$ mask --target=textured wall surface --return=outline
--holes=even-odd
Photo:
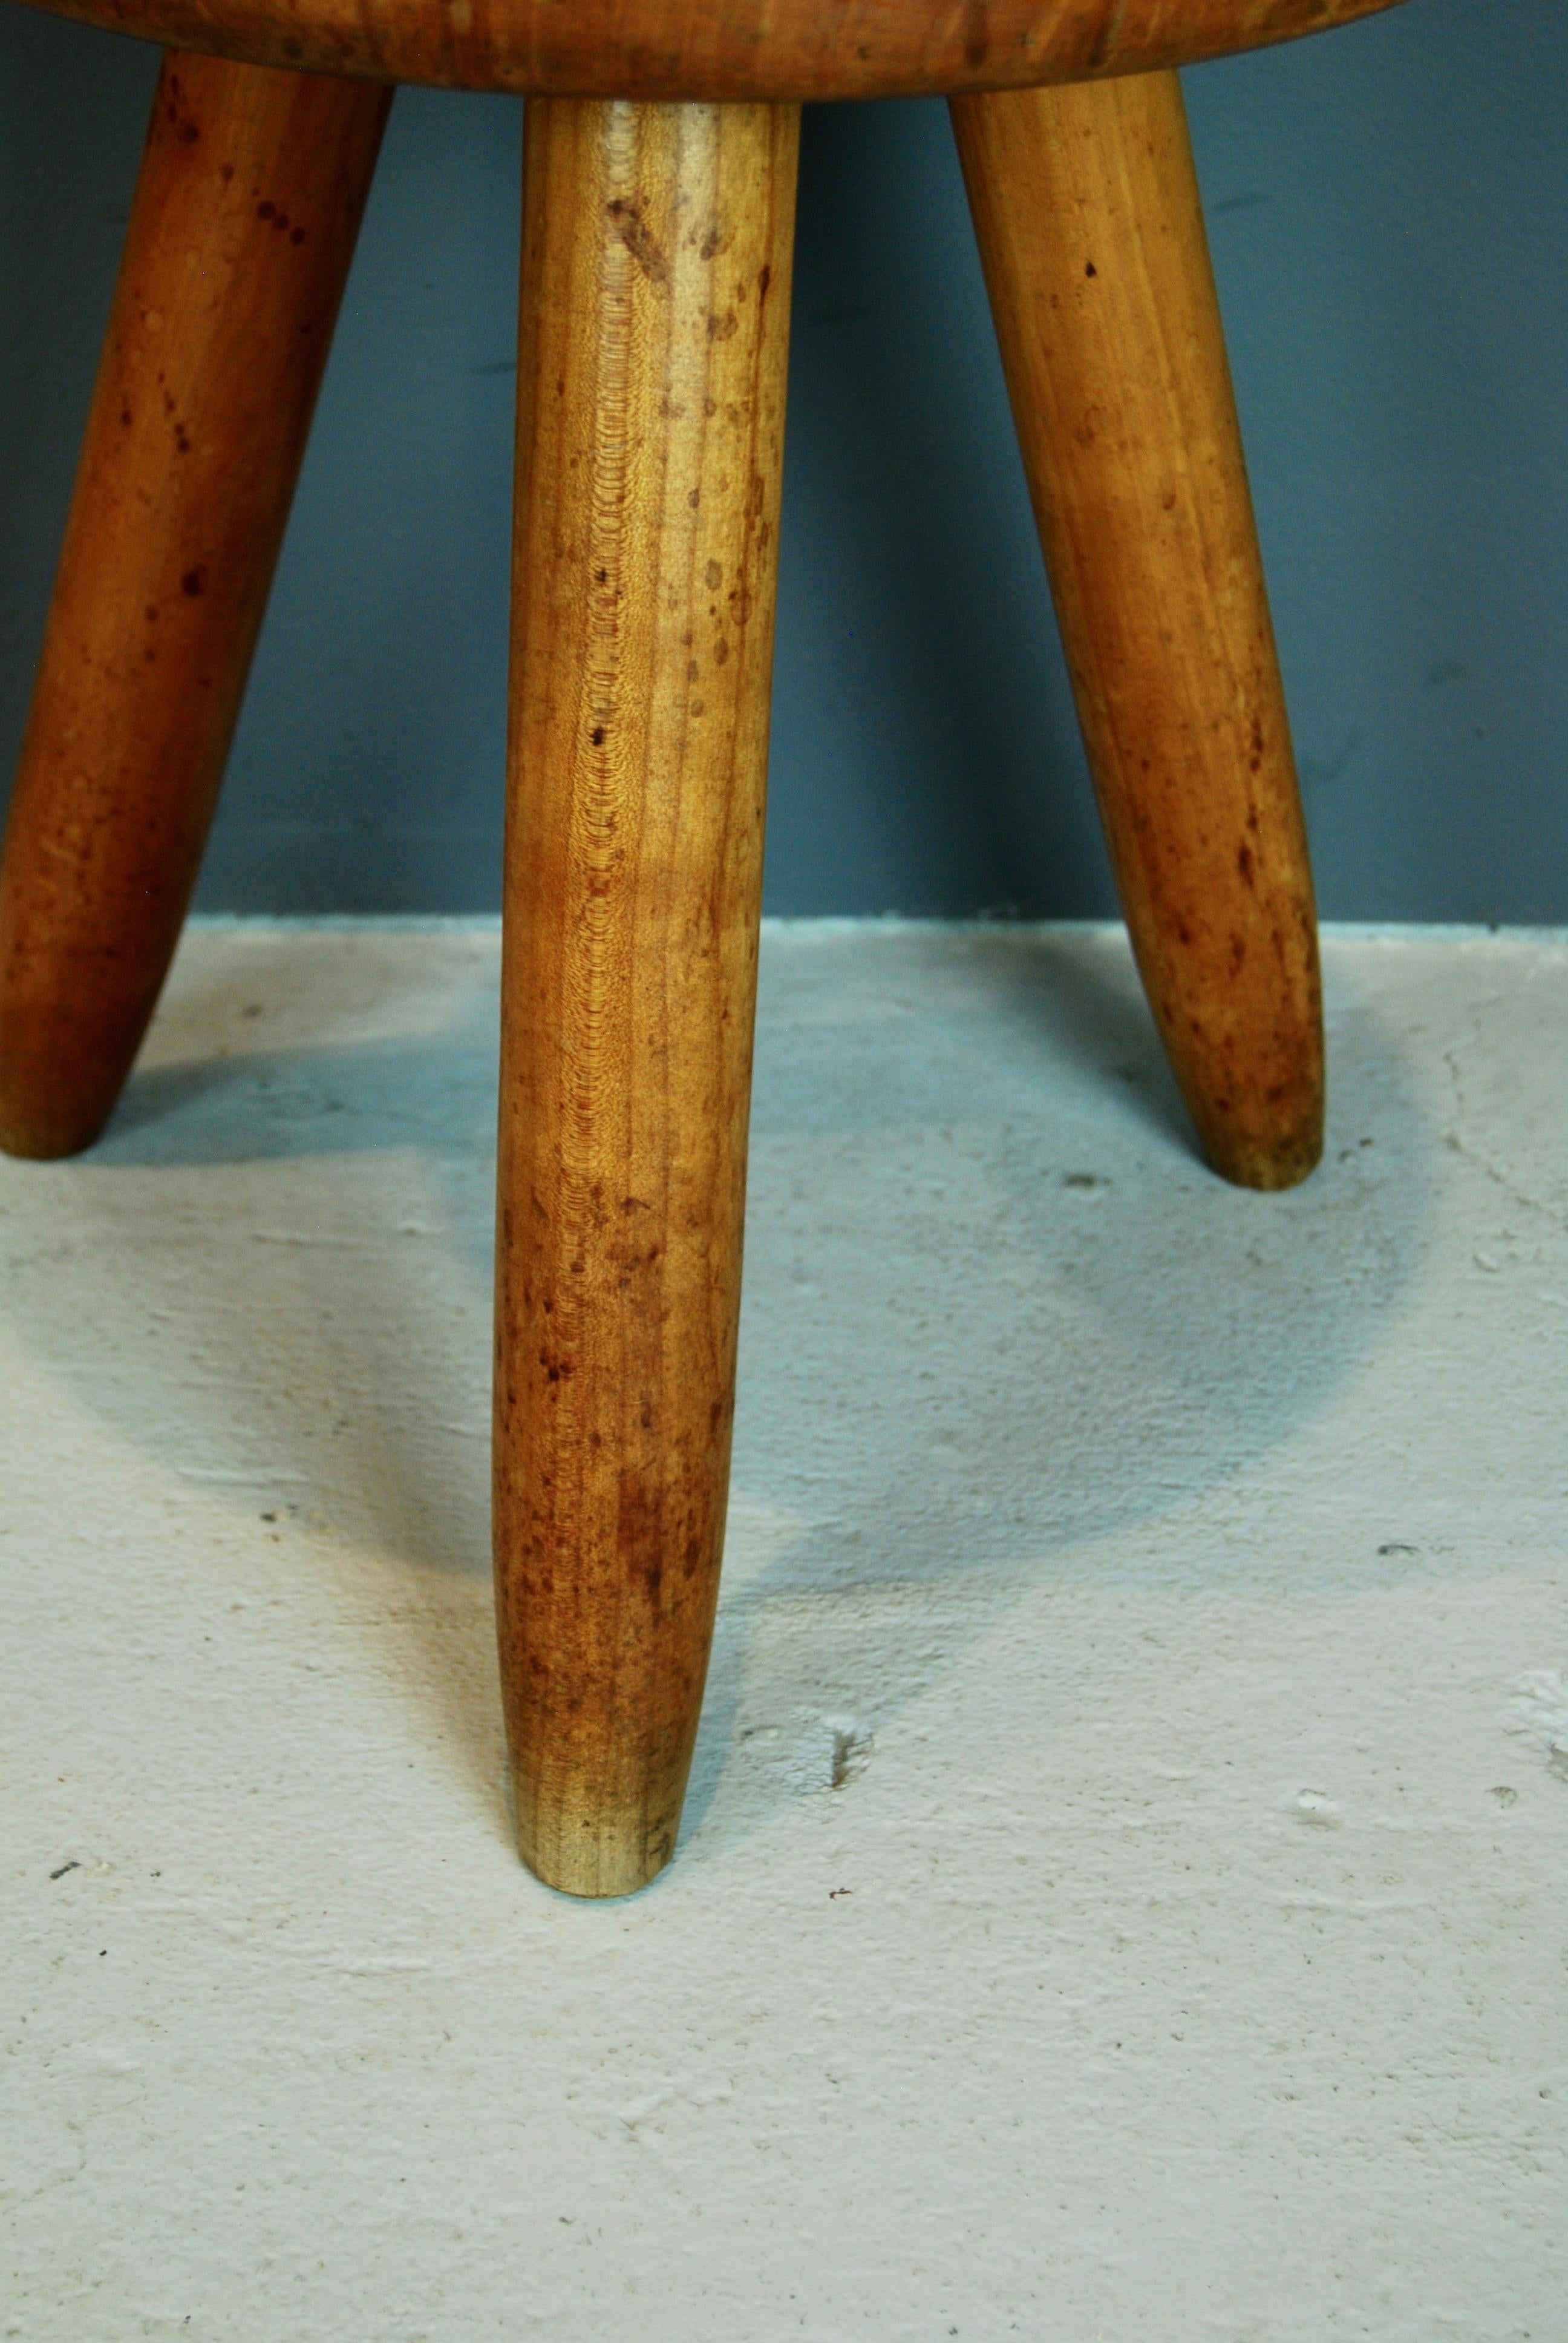
[[[1564,2332],[1563,1946],[1568,1934],[1568,1518],[1561,1473],[1568,1269],[1558,1067],[1568,1021],[1568,949],[1521,939],[1329,940],[1334,1136],[1321,1172],[1285,1197],[1229,1191],[1194,1161],[1119,937],[1024,930],[793,926],[765,939],[735,1481],[715,1658],[684,1837],[670,1870],[631,1902],[573,1905],[520,1871],[505,1807],[486,1517],[496,932],[245,924],[194,932],[115,1131],[78,1164],[0,1164],[0,2335],[18,2343],[1558,2343]]]
[[[1568,13],[1554,0],[1418,0],[1348,33],[1192,73],[1187,79],[1326,910],[1336,916],[1548,920],[1568,912]],[[1111,900],[943,109],[923,104],[818,110],[807,120],[783,555],[769,883],[773,910],[1096,913]],[[498,901],[519,118],[512,101],[411,91],[398,98],[203,889],[209,907],[468,910]],[[0,17],[0,769],[14,754],[156,59],[146,47],[6,8]]]

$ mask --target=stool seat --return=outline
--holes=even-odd
[[[792,101],[991,91],[1179,65],[1329,28],[1395,5],[1395,0],[27,0],[27,5],[187,50],[266,65],[471,89],[639,100]]]

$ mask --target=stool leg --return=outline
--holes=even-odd
[[[160,78],[72,505],[0,866],[0,1144],[23,1156],[62,1156],[88,1144],[109,1115],[151,1014],[177,940],[211,816],[392,91],[387,85],[287,73],[170,53]]]
[[[586,1896],[624,1894],[650,1879],[671,1855],[695,1737],[716,1603],[729,1475],[757,949],[799,108],[630,103],[531,100],[527,116],[498,1174],[495,1520],[498,1630],[520,1852],[549,1885]]]
[[[1160,1031],[1211,1161],[1230,1180],[1265,1190],[1293,1185],[1318,1161],[1322,1133],[1322,1043],[1313,893],[1289,732],[1202,216],[1177,75],[1160,74],[953,101],[951,109],[1014,413],[1105,830],[1133,948]]]

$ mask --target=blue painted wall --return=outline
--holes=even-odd
[[[1538,921],[1568,919],[1568,15],[1561,0],[1414,0],[1392,15],[1331,37],[1195,71],[1186,79],[1299,748],[1324,911],[1332,916]],[[1112,906],[943,108],[906,104],[810,111],[805,132],[776,698],[768,898],[773,910],[1094,915]],[[492,909],[498,900],[520,110],[512,101],[408,90],[398,96],[204,880],[205,907],[280,910]],[[0,38],[0,766],[14,759],[154,73],[150,49],[6,6]]]

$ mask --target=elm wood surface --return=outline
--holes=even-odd
[[[952,115],[1027,472],[1121,904],[1153,1014],[1210,1159],[1228,1179],[1260,1189],[1289,1187],[1312,1169],[1323,1142],[1323,1048],[1313,890],[1279,668],[1181,89],[1174,73],[953,101]]]
[[[527,116],[499,1135],[494,1456],[497,1610],[520,1851],[547,1882],[580,1895],[624,1894],[648,1880],[672,1854],[699,1715],[715,1608],[729,1479],[758,940],[799,113],[789,106],[658,106],[554,99],[531,101]]]
[[[1379,12],[1397,0],[30,0],[52,12],[176,45],[275,65],[458,86],[548,94],[716,101],[834,99],[990,89],[1164,67],[1302,35]]]
[[[384,86],[171,55],[159,82],[73,501],[0,864],[0,1144],[18,1155],[56,1156],[86,1146],[109,1115],[148,1021],[177,940],[226,757],[391,95]]]
[[[496,1503],[498,1612],[521,1851],[546,1880],[581,1895],[625,1893],[671,1854],[701,1699],[722,1539],[732,1409],[798,116],[793,106],[666,104],[549,96],[529,106],[521,345],[498,1247]],[[1026,457],[1113,853],[1153,1005],[1211,1154],[1232,1177],[1272,1186],[1301,1175],[1315,1153],[1322,1078],[1310,884],[1219,325],[1175,84],[1161,76],[1038,95],[962,97],[954,113]],[[181,57],[166,69],[69,532],[0,889],[0,1139],[23,1152],[83,1144],[110,1107],[173,949],[231,728],[386,108],[385,90]],[[1312,28],[1363,10],[1250,0],[1068,5],[1037,8],[1028,75],[1101,73]],[[769,38],[746,69],[765,80],[819,13],[689,9],[687,32]],[[550,24],[601,28],[607,80],[683,86],[691,48],[647,57],[587,0]],[[889,65],[838,7],[814,87],[852,96]],[[1007,11],[970,12],[967,69],[907,86],[974,86]],[[868,24],[950,35],[953,11],[858,0]],[[546,0],[518,1],[502,29],[538,31]],[[146,31],[166,21],[149,0],[123,21]],[[458,0],[447,26],[495,25]]]

